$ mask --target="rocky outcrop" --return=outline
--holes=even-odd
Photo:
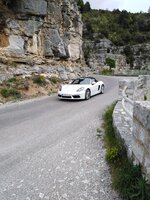
[[[126,52],[130,55],[127,56],[126,54],[126,62],[128,62],[129,67],[130,68],[126,69],[125,73],[128,74],[128,72],[133,73],[133,75],[137,73],[139,70],[143,72],[141,73],[144,74],[150,70],[150,44],[148,43],[144,43],[146,44],[138,44],[130,46],[126,46],[118,47],[116,48],[115,53],[122,54],[123,56],[126,47],[129,51],[130,52]]]
[[[11,17],[5,17],[5,21],[3,29],[0,34],[0,56],[11,58],[27,59],[38,58],[38,62],[41,58],[41,63],[44,58],[53,58],[62,59],[77,60],[82,58],[82,22],[80,13],[77,6],[76,1],[70,0],[13,0],[15,1],[10,0],[7,6],[11,14]],[[33,60],[36,61],[36,59]]]
[[[114,73],[114,74],[119,75],[119,74],[124,75],[134,75],[139,74],[139,70],[142,71],[142,74],[148,73],[150,69],[150,44],[141,44],[130,46],[130,52],[131,53],[127,52],[129,54],[128,56],[124,53],[124,49],[128,47],[125,46],[117,47],[109,40],[105,38],[103,39],[93,39],[93,41],[89,40],[85,40],[83,46],[84,55],[86,60],[87,65],[92,69],[97,72],[101,72],[105,69],[109,69],[110,68],[106,61],[107,57],[115,61],[115,68],[112,69]]]
[[[129,67],[129,65],[127,64],[125,56],[116,51],[116,48],[111,41],[105,38],[103,39],[102,39],[94,41],[84,41],[83,49],[86,62],[90,68],[98,72],[104,71],[102,70],[105,69],[109,69],[109,67],[106,62],[106,59],[109,58],[115,61],[115,67],[114,72],[121,72],[125,70],[123,69],[128,69]]]
[[[22,64],[17,65],[17,67],[13,64],[15,63],[10,63],[6,68],[6,65],[2,64],[1,63],[0,84],[4,81],[6,81],[15,76],[26,78],[27,77],[32,77],[33,75],[44,74],[44,77],[50,78],[53,77],[59,78],[63,80],[70,80],[80,76],[87,76],[90,74],[89,70],[85,67],[80,66],[76,65],[72,65],[70,62],[70,67],[68,63],[69,62],[61,62],[58,66],[58,61],[57,63],[53,65],[51,64],[46,64],[38,65],[34,64],[32,67],[32,65]]]

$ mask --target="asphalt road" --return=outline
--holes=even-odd
[[[62,101],[58,100],[56,95],[49,97],[45,97],[27,101],[0,106],[0,200],[38,200],[42,199],[51,200],[61,200],[65,199],[72,200],[108,200],[119,199],[115,193],[111,188],[111,180],[107,165],[105,162],[105,150],[103,146],[103,141],[102,137],[98,138],[96,129],[101,125],[102,114],[105,108],[118,98],[118,78],[112,77],[97,77],[105,82],[105,93],[94,97],[87,101]]]

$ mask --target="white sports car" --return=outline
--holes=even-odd
[[[92,96],[97,94],[104,93],[104,83],[101,81],[97,81],[95,78],[91,77],[81,77],[83,78],[78,78],[74,80],[69,84],[61,85],[58,92],[58,98],[61,99],[77,99],[75,100],[83,99],[87,100]]]

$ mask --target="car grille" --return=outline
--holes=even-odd
[[[80,95],[71,95],[73,96],[67,95],[63,96],[63,95],[58,94],[58,98],[59,97],[67,99],[71,99],[73,97],[75,99],[80,98]]]
[[[73,98],[80,98],[80,96],[78,95],[73,95]]]
[[[69,95],[65,95],[65,96],[58,94],[59,97],[64,98],[68,98],[68,99],[72,97]]]
[[[72,97],[70,96],[62,96],[62,98],[68,98],[68,99]]]

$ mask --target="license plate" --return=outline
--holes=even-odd
[[[68,94],[62,94],[63,97],[67,96],[71,96]]]

